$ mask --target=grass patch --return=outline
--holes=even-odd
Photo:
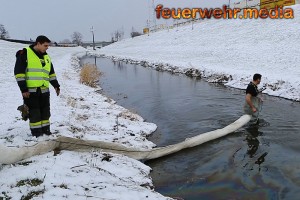
[[[5,197],[0,197],[0,200],[11,200],[12,198],[13,197],[9,197],[6,193],[7,192],[2,192],[2,195]]]
[[[43,181],[39,179],[25,179],[27,180],[22,180],[17,182],[16,187],[19,187],[27,185],[33,186],[37,186],[43,183]]]
[[[21,199],[22,200],[29,200],[36,196],[37,196],[44,193],[46,191],[44,190],[39,190],[37,191],[33,191],[29,192],[26,196],[22,196]]]
[[[84,84],[91,87],[96,87],[100,77],[101,73],[97,67],[95,66],[97,65],[90,64],[86,64],[81,68],[80,77],[80,83]]]
[[[139,121],[140,118],[142,118],[138,116],[136,111],[132,110],[127,110],[122,112],[117,116],[122,117],[125,119],[128,119],[132,121]]]
[[[31,164],[32,163],[34,162],[32,161],[28,161],[24,162],[20,162],[12,165],[14,166],[18,166],[19,165],[23,166],[27,166]]]
[[[103,154],[104,156],[102,159],[102,161],[106,161],[109,162],[112,160],[110,159],[114,157],[113,156],[105,153]]]
[[[15,136],[10,135],[12,136],[7,136],[2,139],[5,139],[7,142],[12,143],[13,141],[13,137]]]
[[[68,189],[67,185],[65,184],[60,184],[62,185],[57,186],[63,189]]]
[[[58,187],[64,189],[69,189],[67,185],[65,184],[61,184],[57,186],[55,184],[54,188]]]

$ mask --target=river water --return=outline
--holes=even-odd
[[[156,191],[166,196],[179,197],[187,200],[224,199],[300,199],[300,103],[274,97],[263,95],[264,103],[263,110],[260,116],[262,126],[256,127],[246,126],[240,130],[230,135],[184,151],[145,163],[153,168],[152,176]],[[158,125],[158,129],[149,139],[159,146],[177,143],[188,137],[223,127],[233,122],[242,115],[242,106],[244,102],[244,91],[230,88],[217,84],[211,84],[201,80],[180,75],[176,75],[122,62],[114,62],[109,59],[86,57],[82,59],[82,63],[96,63],[98,67],[104,74],[101,78],[101,85],[105,94],[116,100],[118,104],[139,114],[147,121],[152,122]]]

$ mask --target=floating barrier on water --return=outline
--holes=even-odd
[[[112,153],[122,154],[135,159],[142,160],[149,160],[158,158],[172,154],[180,151],[184,149],[194,147],[213,140],[227,135],[237,130],[246,124],[251,120],[251,115],[243,115],[237,120],[231,124],[223,128],[208,132],[200,134],[196,136],[186,139],[182,142],[164,147],[160,147],[147,150],[141,150],[133,148],[126,147],[119,144],[107,142],[86,140],[82,140],[74,138],[64,137],[59,137],[55,140],[41,142],[33,146],[23,147],[19,148],[15,147],[7,147],[0,144],[0,164],[11,164],[31,157],[35,155],[43,154],[54,150],[55,149],[75,151],[89,151],[93,149],[99,149],[103,152]]]

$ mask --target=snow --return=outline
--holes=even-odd
[[[116,155],[111,155],[108,160],[104,159],[106,155],[100,152],[92,151],[89,153],[81,153],[64,151],[55,156],[51,153],[34,157],[21,163],[10,166],[6,166],[1,170],[0,177],[0,182],[1,192],[5,192],[6,195],[18,200],[25,196],[30,192],[35,191],[42,191],[37,199],[119,199],[130,199],[134,200],[147,199],[167,199],[156,193],[149,190],[152,186],[149,176],[150,168],[139,162],[124,156]],[[27,180],[38,180],[42,183],[33,185]]]
[[[113,59],[138,63],[144,66],[176,73],[185,73],[192,76],[201,76],[212,82],[223,82],[229,86],[244,89],[251,79],[254,73],[261,73],[263,77],[261,85],[267,88],[264,92],[273,95],[300,101],[300,70],[299,66],[300,60],[300,21],[298,17],[300,13],[300,4],[292,7],[295,13],[295,18],[290,20],[253,19],[245,20],[205,20],[195,24],[193,31],[190,25],[154,33],[124,40],[95,51],[89,50],[88,54],[104,55]],[[21,44],[11,43],[0,40],[0,80],[2,96],[1,100],[0,125],[0,146],[14,146],[18,147],[32,145],[40,141],[50,140],[60,136],[74,137],[83,139],[107,141],[141,149],[150,149],[156,145],[146,140],[146,136],[150,134],[157,128],[155,124],[146,122],[139,116],[115,104],[115,101],[101,94],[101,88],[94,89],[79,83],[79,57],[85,55],[85,49],[79,47],[69,48],[50,48],[48,52],[52,58],[58,79],[61,85],[61,95],[57,97],[51,87],[51,129],[54,134],[50,137],[44,136],[37,139],[31,136],[27,122],[23,122],[16,108],[23,103],[13,72],[16,51],[26,46]],[[63,151],[36,156],[16,164],[0,166],[0,198],[20,199],[30,194],[35,194],[35,199],[169,199],[153,191],[151,179],[149,176],[150,168],[142,163],[124,156],[113,154],[107,154],[92,150],[86,153]]]
[[[101,88],[91,88],[79,83],[79,57],[84,56],[86,50],[80,47],[65,48],[51,47],[48,52],[52,59],[61,88],[61,95],[56,97],[54,89],[50,87],[51,97],[51,129],[53,135],[36,138],[31,136],[28,123],[21,120],[20,112],[15,109],[22,104],[22,98],[14,76],[15,53],[27,45],[7,42],[0,40],[0,80],[2,97],[1,99],[0,146],[19,147],[34,145],[38,142],[55,139],[59,136],[66,136],[89,140],[98,140],[118,143],[130,147],[134,147],[138,149],[150,149],[156,145],[146,139],[147,136],[157,129],[156,124],[144,122],[143,118],[118,105],[111,99],[101,94]],[[34,199],[135,199],[169,199],[152,190],[152,181],[149,176],[150,168],[140,162],[124,156],[99,152],[91,150],[87,153],[83,153],[63,151],[56,153],[51,152],[43,155],[33,157],[16,164],[0,166],[0,199],[9,198],[18,200],[31,194],[35,194]]]
[[[228,20],[220,19],[218,20],[214,19],[204,20],[195,24],[192,31],[192,25],[188,25],[168,30],[165,30],[133,38],[126,39],[105,47],[95,52],[90,51],[90,54],[103,55],[118,60],[122,60],[137,63],[147,67],[148,66],[161,70],[171,71],[177,73],[186,73],[190,68],[200,70],[194,74],[204,76],[208,81],[215,82],[224,82],[229,86],[244,89],[251,80],[254,73],[259,73],[263,75],[261,86],[268,88],[263,92],[272,95],[300,101],[300,70],[299,66],[300,60],[300,17],[300,5],[291,6],[294,10],[294,19],[232,19]]]

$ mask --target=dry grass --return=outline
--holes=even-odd
[[[97,65],[89,64],[85,64],[82,68],[80,74],[80,83],[87,85],[91,87],[97,87],[97,84],[99,80],[101,73],[97,67],[95,66]]]
[[[132,110],[127,110],[122,112],[117,116],[120,117],[131,120],[132,121],[142,121],[142,118],[138,115],[136,111]]]

